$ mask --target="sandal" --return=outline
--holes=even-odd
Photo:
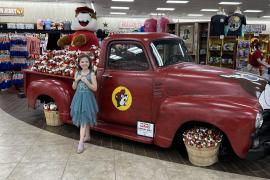
[[[79,143],[78,146],[77,153],[79,154],[83,152],[84,150],[84,143]]]

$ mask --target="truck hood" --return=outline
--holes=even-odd
[[[267,85],[267,81],[260,77],[252,74],[233,70],[229,69],[207,66],[198,65],[190,63],[182,63],[176,65],[170,66],[163,69],[167,75],[165,86],[166,91],[169,96],[178,95],[196,95],[219,96],[244,97],[254,101],[257,100],[264,91]],[[266,98],[270,105],[270,96]]]

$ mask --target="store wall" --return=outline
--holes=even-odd
[[[67,19],[69,20],[73,19],[75,15],[75,11],[76,7],[81,6],[86,4],[78,3],[63,3],[33,2],[13,2],[15,1],[10,2],[6,1],[4,2],[1,0],[0,6],[3,7],[20,7],[24,8],[24,16],[22,17],[10,16],[0,16],[0,22],[13,22],[32,23],[36,23],[37,19],[50,19],[54,21],[58,21]]]
[[[9,1],[5,1],[1,0],[0,7],[20,7],[24,8],[24,17],[6,16],[0,16],[0,22],[9,22],[32,23],[36,23],[37,19],[50,19],[54,21],[61,21],[66,19],[71,20],[75,17],[75,11],[76,7],[81,6],[85,6],[85,3],[68,3],[46,2],[27,2]],[[115,17],[98,17],[98,28],[104,29],[105,28],[115,32],[123,32],[137,29],[143,24],[146,18],[134,18],[136,17],[126,18],[117,16]],[[262,19],[255,19],[247,18],[247,24],[266,24],[267,29],[264,33],[270,34],[270,22]],[[209,21],[210,17],[199,18],[193,19],[173,19],[174,22],[184,22],[205,21]],[[104,27],[104,23],[108,25],[107,27]]]
[[[129,18],[111,17],[98,17],[98,28],[103,29],[108,29],[113,31],[114,32],[120,32],[131,31],[139,28],[144,24],[145,18]],[[107,27],[104,26],[104,24],[107,24]]]

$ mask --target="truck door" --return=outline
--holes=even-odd
[[[101,82],[100,88],[100,109],[99,116],[104,122],[116,123],[126,125],[135,126],[138,120],[151,122],[152,104],[152,69],[147,55],[143,45],[134,41],[116,41],[108,44],[105,69]]]

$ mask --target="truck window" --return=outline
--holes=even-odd
[[[110,69],[122,70],[135,71],[143,71],[148,70],[149,66],[148,61],[146,57],[143,48],[139,45],[130,43],[123,42],[119,43],[115,43],[111,44],[109,50],[109,54],[107,63],[107,67]]]
[[[176,64],[182,62],[192,62],[192,58],[189,56],[186,48],[183,41],[178,39],[167,39],[165,40],[157,40],[152,42],[150,46],[151,46],[152,52],[156,60],[156,64],[160,67],[167,66],[167,65]]]

